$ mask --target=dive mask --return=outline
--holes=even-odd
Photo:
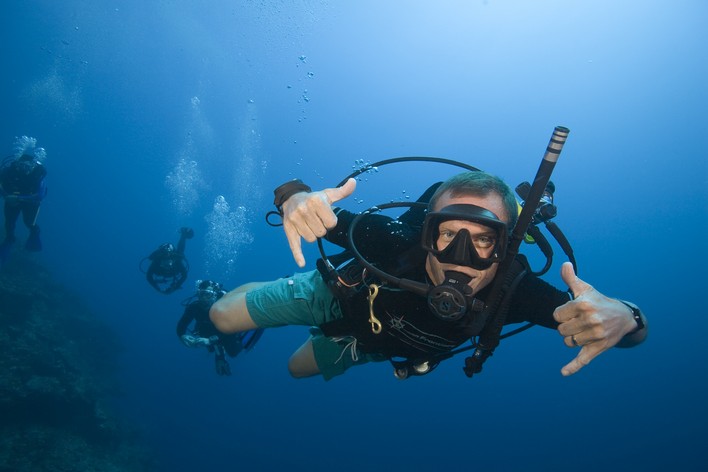
[[[507,225],[489,210],[472,204],[454,204],[445,207],[438,211],[428,213],[425,218],[422,230],[422,247],[442,263],[452,264],[469,267],[479,270],[488,269],[494,263],[501,261],[506,254],[507,240]],[[490,228],[495,234],[495,238],[492,242],[492,251],[489,257],[480,256],[475,245],[474,237],[465,229],[459,230],[450,243],[442,250],[438,249],[437,244],[440,235],[439,228],[441,223],[451,220],[461,220],[473,222]]]
[[[217,300],[222,297],[225,293],[220,283],[209,280],[197,280],[195,284],[197,288],[199,300],[205,303],[213,304]]]

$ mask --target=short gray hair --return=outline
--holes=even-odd
[[[512,189],[500,178],[491,174],[481,171],[468,171],[456,175],[443,182],[437,189],[429,202],[429,212],[433,209],[439,199],[445,192],[449,192],[451,197],[471,196],[484,197],[494,193],[501,197],[508,219],[507,225],[510,230],[514,227],[518,219],[518,204]],[[503,215],[498,215],[501,219]]]

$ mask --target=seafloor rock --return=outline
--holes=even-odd
[[[47,471],[140,471],[152,469],[151,458],[141,444],[140,436],[106,406],[118,389],[116,371],[118,344],[114,334],[83,305],[78,297],[56,283],[45,269],[20,254],[14,254],[10,262],[0,270],[0,472]]]

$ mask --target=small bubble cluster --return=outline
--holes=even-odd
[[[212,210],[205,218],[208,225],[206,240],[207,266],[211,268],[218,267],[225,270],[229,276],[235,268],[235,262],[241,249],[245,246],[253,242],[253,236],[249,230],[251,223],[246,206],[240,205],[233,210],[224,196],[220,195],[215,198]]]
[[[36,138],[23,135],[24,136],[16,137],[13,146],[13,154],[18,157],[24,154],[31,155],[40,162],[44,162],[46,158],[46,150],[41,147],[36,147],[37,142]]]
[[[352,168],[358,171],[363,171],[363,173],[371,174],[380,172],[379,171],[378,167],[373,166],[367,161],[363,159],[356,159]]]

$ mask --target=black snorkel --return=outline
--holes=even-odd
[[[553,170],[569,134],[569,129],[561,126],[555,128],[533,182],[526,196],[525,203],[510,237],[506,255],[500,263],[488,298],[489,302],[483,312],[489,315],[489,320],[479,337],[479,341],[472,356],[465,359],[464,373],[470,378],[475,374],[481,372],[484,363],[498,345],[506,316],[505,312],[500,313],[497,309],[501,303],[504,293],[504,286],[508,283],[506,276],[519,252],[520,243],[524,240],[527,230],[532,222],[548,184]]]
[[[553,250],[547,239],[540,230],[538,225],[543,223],[548,231],[552,235],[572,264],[577,275],[578,272],[577,264],[572,247],[562,231],[555,222],[551,221],[557,214],[557,208],[554,202],[555,185],[550,180],[543,193],[532,219],[531,223],[528,227],[525,242],[532,244],[537,244],[539,248],[546,258],[546,262],[543,268],[537,271],[531,271],[533,275],[540,276],[544,274],[550,269],[553,259]],[[525,201],[529,198],[529,193],[531,188],[531,184],[527,182],[523,182],[516,187],[515,191],[522,201],[522,205],[525,205]]]

